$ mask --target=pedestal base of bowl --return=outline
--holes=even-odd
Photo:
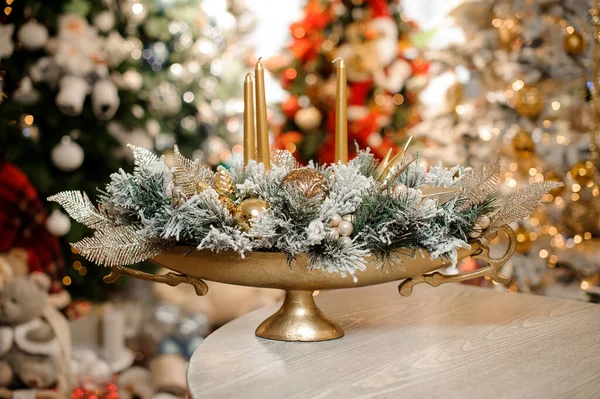
[[[347,288],[354,288],[402,280],[398,288],[400,295],[407,296],[411,294],[415,285],[425,283],[435,287],[443,284],[485,277],[502,284],[507,282],[507,278],[501,274],[501,269],[515,251],[517,239],[514,232],[508,225],[498,229],[506,234],[508,242],[504,255],[498,258],[490,257],[490,248],[479,240],[472,241],[469,248],[458,249],[457,260],[469,257],[483,260],[488,265],[470,272],[448,275],[435,271],[449,264],[440,258],[432,259],[426,251],[416,251],[412,254],[400,255],[397,261],[378,266],[369,262],[365,270],[356,273],[356,278],[322,270],[311,270],[305,255],[299,255],[290,263],[285,254],[273,252],[252,252],[242,259],[237,252],[230,251],[215,253],[208,251],[190,251],[188,247],[175,247],[155,257],[150,261],[173,271],[162,275],[149,274],[123,266],[111,266],[111,271],[103,280],[109,283],[114,282],[122,276],[128,276],[174,286],[183,283],[192,285],[198,295],[205,295],[209,289],[202,279],[235,285],[279,289],[286,290],[286,297],[280,309],[257,328],[256,335],[263,338],[276,340],[313,342],[341,338],[344,334],[342,328],[335,322],[327,318],[317,307],[313,298],[313,291]],[[370,262],[374,260],[371,254],[366,260]]]
[[[303,291],[291,290],[286,292],[285,299],[280,309],[274,314],[260,324],[256,331],[256,335],[260,337],[274,340],[310,342],[330,340],[340,338],[344,335],[343,329],[334,321],[330,319],[317,307],[313,297],[313,291]]]

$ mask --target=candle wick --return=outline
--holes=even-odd
[[[339,61],[343,61],[343,58],[342,57],[338,57],[332,61],[330,61],[334,64]]]
[[[262,56],[258,58],[257,62],[260,63],[262,58],[264,58]]]

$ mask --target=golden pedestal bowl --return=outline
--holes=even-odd
[[[110,274],[105,277],[105,282],[113,282],[123,275],[174,285],[181,283],[193,284],[198,295],[206,295],[208,288],[202,279],[237,285],[286,290],[285,300],[278,311],[260,324],[256,331],[256,335],[264,338],[287,341],[320,341],[341,338],[344,334],[342,328],[334,321],[327,318],[316,305],[313,298],[313,291],[367,286],[400,280],[399,293],[403,296],[410,295],[415,284],[427,283],[433,286],[487,276],[498,283],[506,283],[506,278],[500,274],[500,269],[513,254],[517,237],[508,225],[501,228],[508,236],[508,245],[503,257],[490,258],[490,248],[479,241],[472,241],[470,249],[458,251],[459,260],[469,257],[483,259],[489,266],[464,274],[446,275],[434,271],[449,264],[441,259],[432,260],[426,251],[416,251],[413,256],[401,255],[392,263],[379,268],[371,261],[365,271],[356,271],[356,280],[351,276],[343,277],[337,273],[308,269],[305,255],[297,256],[288,267],[286,254],[275,252],[250,252],[243,258],[236,252],[190,251],[189,247],[178,246],[153,258],[152,262],[176,272],[156,276],[120,266],[112,268]]]

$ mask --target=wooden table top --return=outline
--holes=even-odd
[[[410,398],[414,397],[433,398],[583,398],[600,397],[600,305],[530,295],[505,293],[451,283],[437,288],[419,285],[408,299],[399,296],[396,282],[384,285],[323,293],[316,298],[317,305],[344,328],[346,335],[341,339],[316,343],[295,343],[266,340],[255,336],[254,331],[260,322],[276,311],[275,307],[263,308],[233,321],[219,329],[206,339],[192,357],[188,372],[188,385],[193,398]]]

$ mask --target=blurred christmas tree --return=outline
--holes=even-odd
[[[242,146],[233,146],[241,141],[241,85],[248,49],[242,38],[254,24],[241,1],[213,0],[108,0],[100,2],[81,0],[58,2],[17,0],[5,3],[0,20],[0,81],[2,92],[0,107],[0,156],[24,170],[43,197],[65,190],[76,189],[92,193],[105,182],[110,174],[126,163],[130,153],[123,145],[130,143],[158,151],[169,158],[175,141],[186,155],[213,165],[230,163]],[[71,226],[65,214],[53,212],[47,222],[48,231],[63,238],[64,245],[69,277],[64,280],[76,295],[101,296],[98,274],[105,272],[71,255],[67,243],[77,241],[88,232],[75,225]],[[89,273],[97,276],[86,278],[85,284],[82,277]]]
[[[589,299],[585,292],[597,283],[600,270],[600,241],[594,238],[600,233],[600,191],[594,179],[595,169],[590,148],[597,125],[597,118],[590,118],[590,91],[593,87],[592,73],[592,53],[594,44],[590,14],[591,1],[476,0],[463,2],[453,10],[445,24],[432,34],[430,58],[437,60],[430,70],[433,76],[430,86],[422,91],[423,121],[410,132],[431,142],[423,154],[431,159],[479,164],[500,152],[505,161],[504,181],[506,186],[512,188],[543,179],[565,182],[565,186],[546,196],[547,203],[517,228],[518,250],[507,270],[514,277],[510,289],[583,299]]]
[[[285,119],[275,140],[277,146],[292,151],[302,162],[312,159],[327,162],[334,162],[334,129],[335,71],[332,61],[339,56],[346,60],[348,79],[348,99],[349,139],[356,142],[363,148],[369,146],[377,156],[382,157],[392,148],[406,140],[405,129],[417,119],[412,107],[420,81],[418,77],[426,72],[428,64],[417,58],[418,51],[412,46],[411,37],[414,25],[403,19],[398,1],[376,0],[309,0],[305,7],[302,20],[291,25],[291,43],[282,54],[269,60],[267,66],[276,75],[291,96],[280,106]],[[352,152],[355,146],[349,145]]]

